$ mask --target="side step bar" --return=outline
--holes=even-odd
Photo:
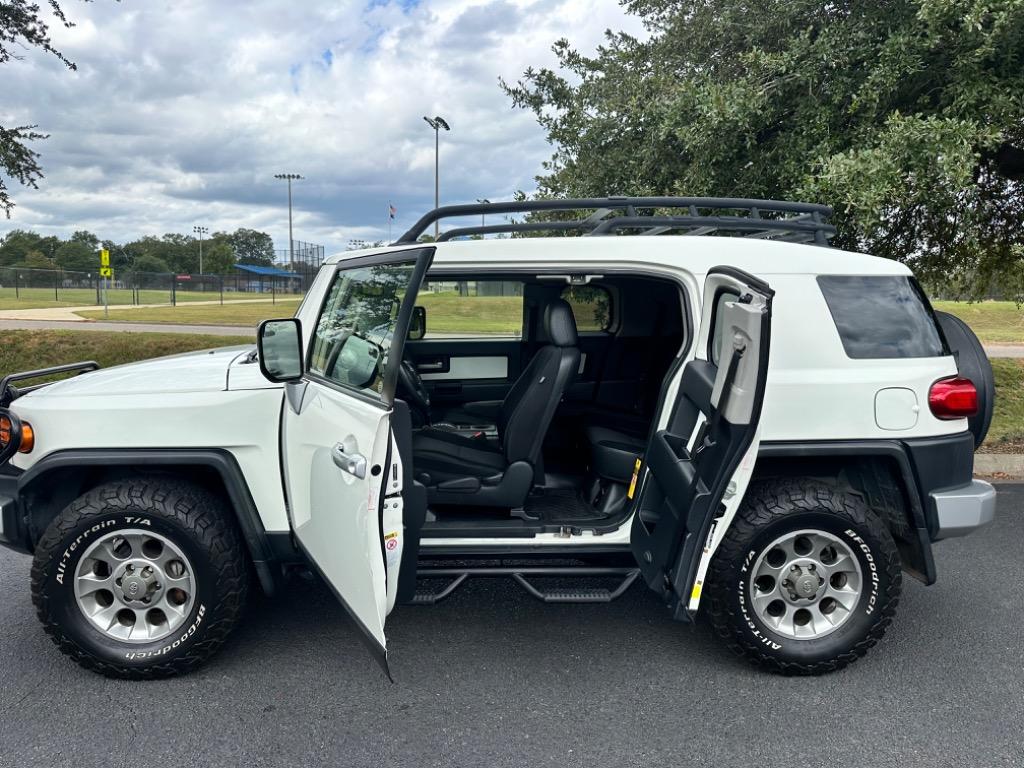
[[[418,592],[410,603],[420,605],[433,605],[450,596],[471,577],[510,577],[526,590],[530,596],[547,603],[608,603],[622,596],[640,575],[639,568],[619,567],[489,567],[467,568],[427,568],[417,570],[417,579],[447,579],[448,583],[436,592]],[[621,580],[614,589],[600,588],[563,588],[545,591],[540,589],[528,578],[586,578],[617,577]]]

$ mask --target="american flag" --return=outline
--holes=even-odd
[[[394,220],[396,215],[397,211],[397,210],[394,205],[393,205],[389,203],[389,218]]]

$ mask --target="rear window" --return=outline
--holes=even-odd
[[[612,301],[610,292],[602,286],[589,286],[572,286],[564,288],[560,297],[569,303],[572,309],[578,330],[582,332],[607,331],[611,325],[612,315]]]
[[[911,278],[904,276],[819,276],[818,282],[831,312],[847,355],[855,359],[914,358],[942,356],[947,353],[936,323],[921,289]]]

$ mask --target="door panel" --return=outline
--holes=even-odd
[[[386,646],[384,624],[387,608],[386,574],[382,552],[382,536],[379,519],[381,467],[386,465],[390,441],[388,412],[375,404],[358,399],[318,382],[311,382],[302,400],[301,410],[297,414],[286,407],[283,442],[293,528],[300,546],[322,574],[368,641],[371,652],[386,668]],[[365,458],[366,465],[362,478],[335,463],[342,451],[351,459]]]
[[[432,403],[441,409],[457,407],[469,402],[503,400],[521,372],[522,341],[517,338],[459,339],[432,338],[406,341],[406,353],[413,361],[424,380]]]
[[[296,541],[342,603],[360,630],[359,634],[383,668],[388,672],[384,624],[397,595],[403,550],[417,544],[409,541],[404,523],[403,474],[398,442],[392,436],[391,419],[397,375],[417,291],[434,251],[426,248],[348,260],[337,267],[308,338],[307,370],[302,382],[290,384],[282,417],[282,459],[288,495],[290,518]]]
[[[758,441],[757,432],[768,369],[772,291],[765,283],[738,271],[720,267],[709,272],[706,283],[697,357],[684,367],[679,394],[668,428],[655,433],[645,453],[646,467],[631,534],[631,545],[647,584],[665,598],[678,619],[689,621],[698,606],[707,564],[738,506],[753,471]]]

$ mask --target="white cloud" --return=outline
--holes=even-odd
[[[514,110],[498,85],[499,76],[515,81],[527,66],[553,65],[552,42],[564,36],[586,52],[600,43],[606,28],[642,32],[636,18],[626,17],[614,0],[394,0],[282,3],[272,0],[206,3],[182,0],[101,1],[67,8],[78,26],[54,31],[53,40],[79,67],[67,73],[55,59],[36,53],[4,66],[0,98],[0,124],[35,122],[52,137],[38,144],[46,176],[37,192],[14,186],[17,207],[10,222],[0,221],[0,234],[17,226],[60,235],[84,228],[118,241],[163,232],[189,232],[196,222],[227,231],[243,225],[268,230],[282,249],[288,240],[284,188],[272,174],[297,171],[307,178],[295,185],[295,237],[340,248],[352,237],[384,237],[388,199],[400,209],[394,235],[433,205],[433,135],[421,116],[442,114],[453,128],[441,137],[442,202],[509,198],[516,189],[529,189],[551,150],[530,114]]]

